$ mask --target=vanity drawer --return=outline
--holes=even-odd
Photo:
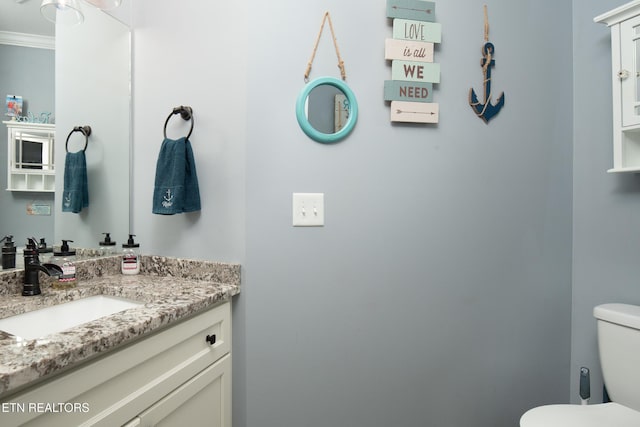
[[[14,408],[26,407],[26,411],[14,411],[1,413],[2,426],[38,426],[101,425],[107,426],[122,425],[228,353],[231,348],[231,306],[228,301],[209,310],[122,348],[110,352],[101,357],[35,386],[0,403],[12,404]],[[64,411],[53,412],[28,411],[34,404],[41,405],[54,404]]]

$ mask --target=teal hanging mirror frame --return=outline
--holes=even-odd
[[[353,129],[357,120],[358,112],[358,105],[353,91],[341,80],[331,77],[320,77],[309,82],[303,89],[299,95],[296,104],[296,114],[298,123],[305,134],[314,140],[318,142],[327,144],[337,142],[346,137]],[[345,95],[347,101],[348,115],[347,121],[342,128],[333,133],[325,133],[318,130],[312,126],[307,115],[307,103],[309,96],[314,89],[323,85],[329,85],[334,87],[340,91]]]

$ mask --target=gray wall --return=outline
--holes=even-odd
[[[6,94],[22,95],[26,105],[23,108],[23,116],[31,112],[37,116],[42,112],[54,112],[54,50],[30,48],[0,44],[0,104],[2,108],[0,115],[0,120],[7,120],[5,102]],[[27,236],[45,237],[49,243],[53,243],[54,224],[53,203],[54,197],[53,193],[37,193],[11,192],[5,191],[7,187],[7,128],[3,124],[0,128],[0,163],[2,167],[0,171],[0,238],[8,233],[14,235],[18,246],[23,246]],[[52,205],[52,216],[31,216],[26,213],[27,204],[35,201]]]
[[[469,87],[481,90],[482,3],[468,1],[436,4],[436,16],[443,26],[443,43],[434,56],[442,65],[442,82],[433,93],[442,117],[438,126],[390,125],[389,108],[382,100],[383,81],[390,78],[390,65],[383,60],[384,40],[392,30],[385,16],[385,2],[315,2],[277,1],[250,6],[248,28],[261,37],[251,38],[247,154],[247,255],[242,298],[245,305],[246,381],[237,385],[246,392],[246,426],[514,426],[524,410],[537,404],[568,401],[570,312],[571,192],[571,3],[495,1],[490,6],[491,39],[497,47],[493,91],[506,91],[506,107],[489,126],[474,116],[466,101]],[[338,145],[324,146],[308,140],[294,122],[294,99],[303,86],[303,73],[323,11],[330,9],[350,83],[362,111],[353,135]],[[291,192],[325,192],[326,227],[318,229],[293,229],[290,224]],[[339,75],[328,32],[314,64],[312,76]],[[278,19],[268,19],[278,9]]]
[[[598,356],[595,323],[592,313],[594,305],[610,302],[640,304],[640,287],[638,283],[638,253],[640,249],[640,177],[636,174],[607,174],[606,170],[613,166],[611,99],[611,62],[610,31],[604,24],[594,24],[592,18],[627,2],[619,0],[575,0],[573,5],[574,49],[574,171],[573,273],[571,396],[575,402],[578,398],[578,371],[580,366],[591,367],[593,401],[601,401],[602,382]]]
[[[234,304],[234,427],[307,426],[514,426],[522,413],[535,405],[569,400],[572,213],[572,39],[570,2],[497,0],[490,5],[491,39],[496,46],[494,90],[506,92],[506,107],[489,126],[475,117],[467,103],[469,87],[481,92],[482,3],[467,0],[437,3],[437,20],[443,24],[443,43],[436,51],[436,60],[442,64],[442,82],[433,93],[442,110],[438,126],[391,124],[382,89],[392,70],[384,58],[384,39],[392,35],[384,0],[349,2],[334,0],[303,2],[288,0],[232,2],[136,0],[134,7],[134,228],[145,252],[243,263],[243,291]],[[309,140],[296,125],[295,100],[304,83],[303,75],[324,11],[330,10],[350,84],[358,100],[361,114],[352,136],[329,147]],[[193,143],[204,205],[201,213],[161,218],[150,213],[155,161],[162,138],[162,125],[172,106],[190,104],[197,115]],[[291,193],[325,192],[326,227],[313,229],[291,227]],[[327,27],[310,76],[339,75]]]
[[[133,42],[135,54],[133,64],[134,86],[134,126],[133,217],[132,230],[138,237],[142,252],[221,261],[244,262],[245,155],[247,124],[246,104],[247,40],[245,2],[215,2],[200,0],[177,3],[171,0],[136,0],[133,4]],[[202,208],[200,212],[170,216],[151,214],[156,162],[163,138],[164,123],[173,108],[182,105],[193,107],[195,124],[191,139],[201,193]],[[174,115],[167,128],[167,137],[176,139],[187,134],[190,124]]]

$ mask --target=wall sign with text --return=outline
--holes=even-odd
[[[440,64],[434,62],[434,43],[441,43],[441,25],[435,22],[435,2],[421,0],[387,0],[387,17],[393,19],[393,37],[385,40],[385,59],[391,61],[391,80],[384,81],[384,101],[390,101],[391,107],[390,122],[435,123],[439,122],[439,105],[433,102],[433,83],[440,83]]]

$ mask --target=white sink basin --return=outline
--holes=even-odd
[[[88,322],[131,308],[142,306],[142,303],[117,297],[98,295],[44,308],[5,318],[0,320],[0,330],[24,339],[32,339],[63,331]]]

